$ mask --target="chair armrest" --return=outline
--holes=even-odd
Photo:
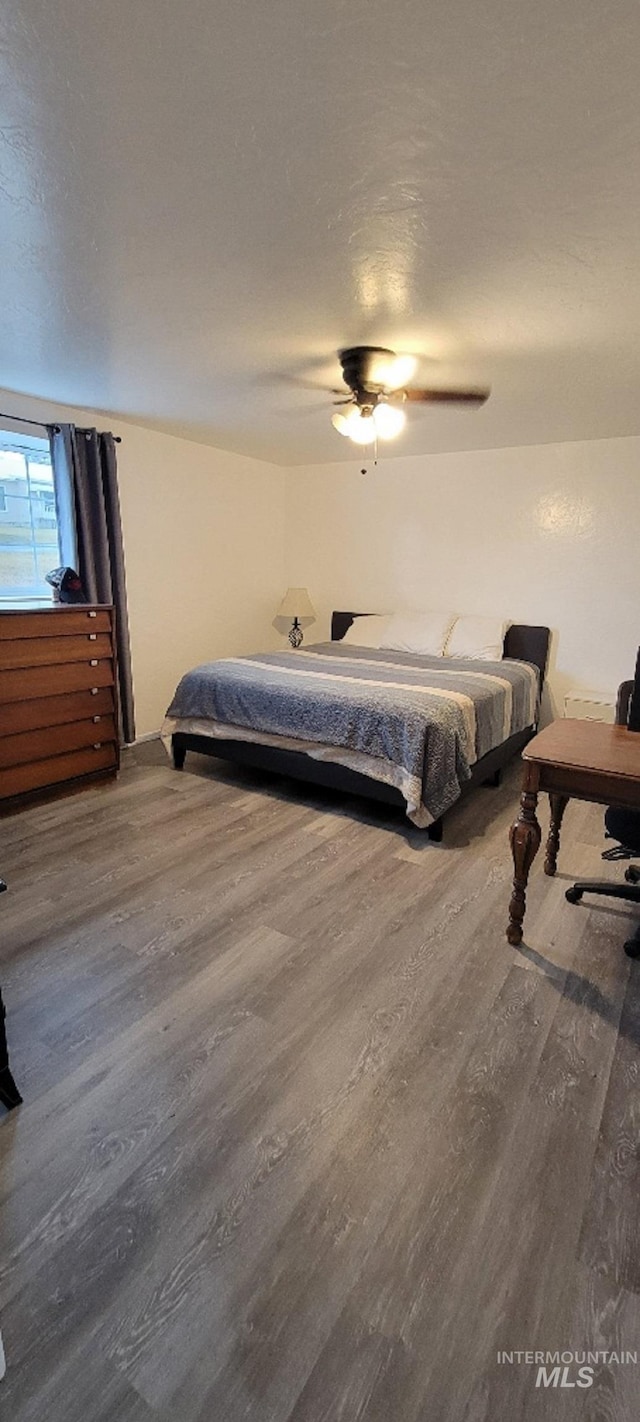
[[[628,721],[630,701],[634,686],[634,680],[629,680],[624,682],[619,686],[618,691],[615,716],[615,723],[619,725],[626,725]]]

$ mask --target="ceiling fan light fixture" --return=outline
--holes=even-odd
[[[348,437],[350,432],[348,418],[340,412],[337,412],[332,415],[332,425],[341,435]]]
[[[398,436],[404,428],[406,421],[405,411],[397,405],[391,405],[385,402],[381,402],[374,408],[373,419],[377,434],[381,439],[392,439]]]
[[[376,436],[376,426],[370,412],[357,406],[353,406],[348,414],[344,415],[338,412],[332,416],[332,424],[339,433],[349,438],[357,444],[365,445],[373,442]]]
[[[387,390],[398,390],[408,384],[414,376],[417,366],[417,359],[410,355],[395,355],[390,352],[376,359],[372,365],[372,378],[382,387]]]
[[[360,445],[372,444],[376,436],[376,429],[374,421],[370,415],[363,415],[357,417],[352,423],[349,430],[349,437],[356,443]]]
[[[407,402],[422,405],[460,405],[472,408],[483,405],[489,397],[490,388],[417,388],[411,378],[416,368],[416,357],[397,354],[389,349],[376,346],[354,346],[338,351],[345,386],[349,395],[338,403],[348,407],[348,413],[335,413],[332,418],[334,429],[358,445],[376,444],[377,439],[392,439],[401,433],[405,425],[403,405]]]

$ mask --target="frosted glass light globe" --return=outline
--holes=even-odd
[[[381,403],[374,409],[373,419],[379,437],[383,439],[390,439],[396,437],[404,428],[406,421],[406,417],[402,408],[385,403]]]
[[[332,416],[332,423],[338,432],[350,438],[353,442],[363,445],[370,443],[375,439],[376,427],[372,416],[362,414],[358,407],[354,406],[346,416],[339,412]]]

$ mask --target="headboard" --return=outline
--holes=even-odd
[[[503,653],[504,657],[528,662],[539,669],[541,689],[544,683],[547,667],[550,637],[550,629],[546,627],[512,624],[508,629],[505,636]],[[332,614],[331,629],[331,638],[336,641],[341,640],[356,617],[367,614],[334,610]]]

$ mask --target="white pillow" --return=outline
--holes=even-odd
[[[442,656],[456,614],[448,612],[425,612],[423,613],[401,613],[391,616],[380,647],[426,656]]]
[[[456,619],[450,633],[445,649],[445,656],[485,660],[501,660],[503,656],[504,639],[510,621],[493,617],[464,616]]]
[[[341,640],[345,644],[377,649],[382,645],[381,641],[390,618],[385,615],[358,615]]]

